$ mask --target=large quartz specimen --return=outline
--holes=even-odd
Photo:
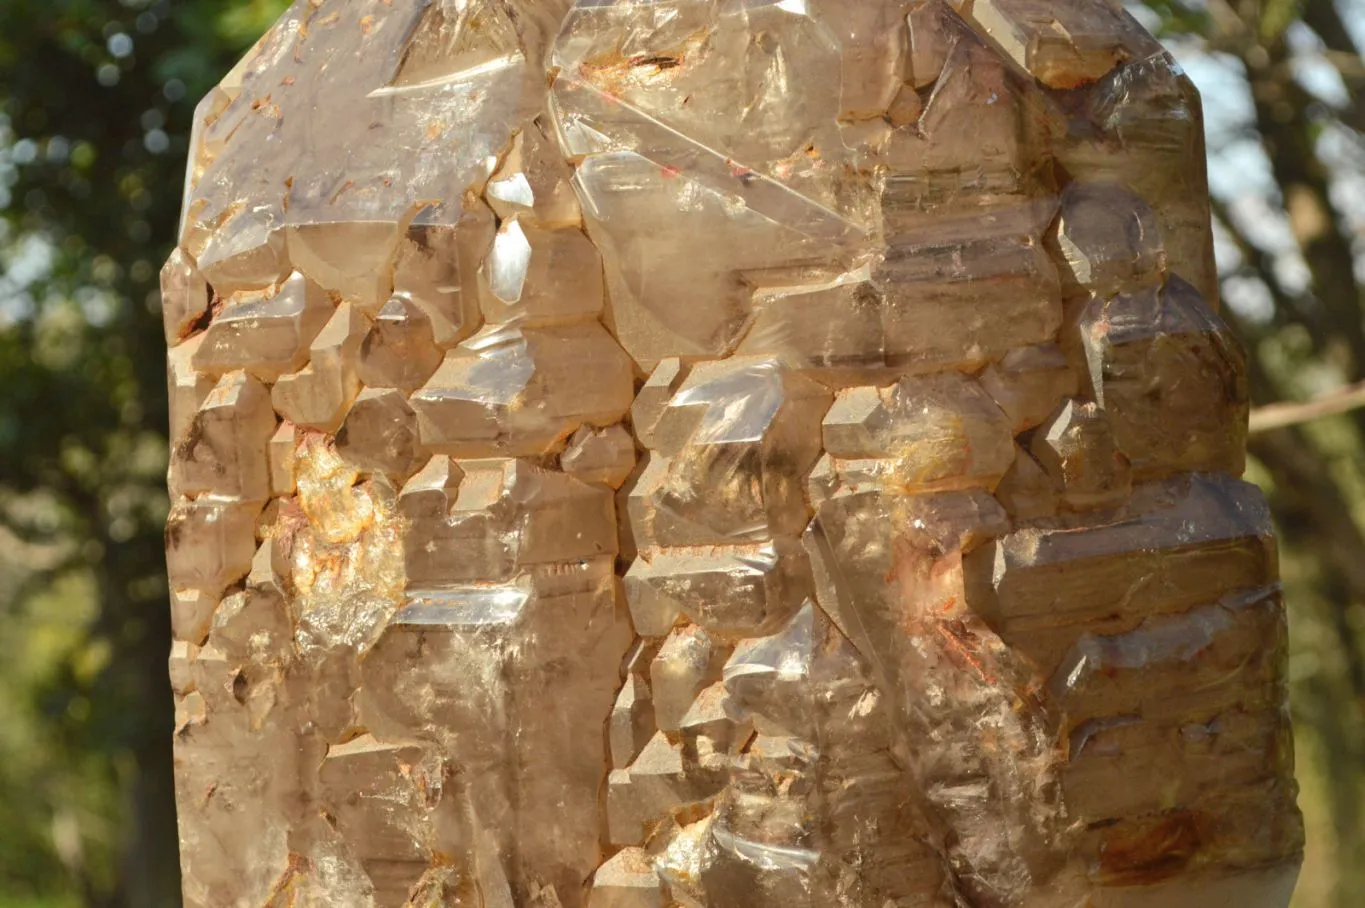
[[[175,744],[186,905],[512,908],[1285,908],[1303,849],[1285,701],[1286,637],[1274,542],[1264,499],[1241,476],[1248,404],[1243,353],[1218,315],[1199,101],[1186,76],[1113,0],[301,0],[198,108],[179,246],[163,272],[173,437],[167,546],[174,614]]]

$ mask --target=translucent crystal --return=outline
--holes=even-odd
[[[265,381],[273,381],[306,365],[308,361],[309,345],[333,314],[333,307],[323,291],[296,272],[283,283],[258,292],[244,293],[229,300],[222,312],[213,320],[192,360],[195,369],[211,373],[243,368]]]
[[[169,436],[173,445],[181,441],[204,400],[216,385],[217,381],[213,376],[196,370],[192,364],[194,357],[203,341],[203,335],[199,334],[169,350],[167,366],[168,400],[170,429]]]
[[[324,289],[353,302],[360,309],[374,312],[392,292],[390,265],[400,238],[400,222],[372,221],[294,223],[285,230],[288,255],[292,266],[307,274]]]
[[[1159,282],[1167,264],[1167,256],[1155,213],[1145,202],[1117,183],[1079,183],[1071,183],[1062,194],[1060,211],[1055,229],[1056,253],[1063,262],[1063,273],[1076,293],[1089,294],[1105,301],[1118,293]]]
[[[655,724],[652,701],[647,682],[639,673],[628,674],[611,713],[609,730],[612,764],[614,768],[625,768],[632,763],[654,732]]]
[[[293,657],[293,627],[285,592],[285,578],[289,573],[288,559],[280,540],[267,539],[257,550],[243,590],[226,598],[212,616],[211,643],[228,657],[243,660],[245,670],[259,679],[288,665]]]
[[[573,431],[585,424],[608,425],[623,417],[631,404],[632,380],[630,363],[606,331],[596,323],[539,329],[510,326],[490,327],[449,353],[427,384],[412,396],[411,403],[418,416],[421,443],[431,450],[462,457],[530,456],[545,453],[561,445]],[[600,371],[589,384],[574,382],[583,356],[594,362]]]
[[[1112,70],[1074,89],[1070,97],[1059,104],[1067,119],[1067,136],[1055,149],[1060,161],[1079,181],[1115,183],[1126,187],[1154,211],[1171,271],[1188,279],[1216,308],[1218,297],[1218,279],[1214,260],[1201,100],[1187,74],[1127,14],[1100,8],[1109,4],[1085,3],[1083,15],[1118,18],[1122,33],[1109,37],[1110,46],[1123,46]]]
[[[168,346],[175,346],[191,333],[203,318],[210,304],[208,284],[181,248],[176,248],[161,271],[161,295],[166,339]]]
[[[187,495],[212,494],[228,498],[263,501],[270,497],[271,489],[266,447],[276,430],[277,423],[268,391],[262,383],[242,371],[224,375],[204,400],[185,435],[176,447],[171,464],[171,491]]]
[[[418,213],[399,244],[395,257],[393,286],[395,295],[415,304],[431,320],[433,336],[438,346],[447,347],[472,334],[479,326],[478,268],[493,241],[497,222],[487,208],[474,204],[462,211],[451,211],[442,206],[428,208]]]
[[[355,370],[355,360],[362,340],[370,324],[358,310],[347,303],[342,303],[311,344],[309,364],[300,371],[282,376],[274,385],[271,396],[276,410],[285,418],[302,427],[328,432],[337,430],[360,386]]]
[[[560,457],[560,467],[565,472],[587,482],[599,482],[619,489],[634,469],[636,462],[635,440],[623,426],[611,426],[604,429],[596,429],[584,426],[571,436],[566,449]]]
[[[1063,616],[1074,625],[1082,615],[1133,627],[1151,614],[1177,612],[1218,600],[1227,591],[1259,588],[1277,579],[1277,564],[1268,510],[1255,487],[1224,476],[1192,474],[1138,489],[1132,500],[1133,513],[1120,520],[1081,531],[1070,529],[1022,529],[971,554],[986,569],[979,579],[989,579],[990,590],[972,606],[996,625],[1008,627],[1017,619],[1056,622]]]
[[[1189,284],[1174,276],[1164,287],[1150,287],[1103,302],[1094,299],[1081,314],[1079,330],[1092,395],[1108,416],[1117,444],[1140,476],[1180,471],[1220,471],[1239,476],[1244,468],[1246,425],[1250,406],[1244,353],[1226,325]]]
[[[593,155],[579,166],[574,180],[583,199],[588,234],[601,251],[606,267],[608,293],[612,303],[607,323],[633,358],[648,370],[668,356],[718,357],[740,338],[750,304],[743,273],[764,270],[790,261],[819,260],[817,244],[797,230],[746,206],[735,206],[732,197],[666,162],[657,163],[630,150]],[[842,226],[842,220],[821,208],[814,216]],[[667,209],[672,216],[664,222],[650,217],[650,212]]]
[[[515,135],[502,163],[487,184],[485,198],[491,208],[502,219],[517,218],[544,228],[577,227],[581,225],[582,216],[577,197],[571,185],[572,169],[561,155],[547,117],[536,117]]]
[[[463,469],[445,457],[435,457],[403,487],[398,506],[410,524],[405,542],[408,583],[420,587],[447,583],[509,580],[531,565],[567,563],[614,553],[618,542],[611,491],[591,486],[562,473],[546,471],[520,460],[466,462]]]
[[[848,15],[831,20],[826,24],[834,33],[841,49],[842,65],[841,118],[848,119],[880,117],[892,103],[902,86],[908,37],[907,31],[902,27],[903,15],[895,5],[881,4],[858,4],[849,8]]]
[[[1049,344],[1013,349],[999,362],[987,367],[980,379],[981,385],[988,392],[1010,419],[1016,434],[1042,424],[1064,400],[1076,394],[1079,389],[1076,374],[1057,345]]]
[[[355,367],[358,378],[368,388],[395,388],[410,392],[422,386],[437,369],[443,358],[443,353],[437,345],[432,316],[417,303],[407,296],[394,296],[380,309],[360,346]]]
[[[1013,460],[1013,437],[1010,419],[975,380],[954,371],[906,379],[888,389],[856,388],[842,393],[825,418],[823,433],[825,450],[837,459],[886,459],[895,477],[910,488],[926,491],[981,486],[994,488]]]
[[[684,716],[697,694],[706,686],[719,678],[724,656],[719,647],[705,631],[696,627],[678,628],[668,636],[651,665],[650,672],[657,725],[661,731],[677,731]]]
[[[721,784],[714,780],[689,769],[682,744],[673,742],[660,730],[655,733],[626,771],[613,771],[609,784],[607,799],[608,823],[613,844],[641,844],[649,838],[651,827],[661,820],[694,805],[699,805],[716,794]]]
[[[294,465],[294,454],[297,442],[298,430],[291,422],[281,422],[269,441],[267,449],[267,459],[270,478],[270,493],[277,498],[285,498],[292,495],[296,489]]]
[[[1058,5],[1047,0],[982,0],[972,6],[972,15],[1000,44],[1009,55],[1047,86],[1059,89],[1069,89],[1090,83],[1106,75],[1120,63],[1161,53],[1161,48],[1125,13],[1105,3]]]
[[[439,847],[441,842],[487,842],[486,850],[471,848],[469,871],[479,867],[516,895],[509,905],[530,904],[533,889],[549,885],[570,900],[600,862],[597,824],[581,822],[584,815],[598,816],[598,790],[606,775],[603,731],[619,681],[618,668],[629,639],[628,628],[616,617],[610,562],[595,561],[534,572],[512,582],[414,592],[363,662],[361,709],[378,737],[418,741],[434,757],[460,753],[459,781],[450,790],[461,810],[454,827],[434,830],[427,847]],[[547,709],[549,699],[568,695],[576,705],[574,710]],[[520,853],[525,864],[502,864],[510,853]],[[581,664],[566,666],[566,647]]]
[[[588,904],[594,908],[662,908],[663,902],[658,875],[646,852],[639,848],[633,847],[623,849],[602,865],[594,876],[593,888]]]
[[[1199,98],[1172,59],[1112,0],[299,0],[196,110],[179,245],[161,274],[173,445],[167,530],[177,777],[186,905],[539,908],[1287,908],[1303,849],[1285,707],[1286,631],[1268,510],[1243,482],[1247,387],[1244,356],[1218,315]]]
[[[1065,403],[1034,437],[1030,451],[1061,491],[1061,500],[1071,508],[1082,509],[1119,505],[1129,496],[1133,471],[1128,460],[1118,448],[1113,435],[1112,424],[1106,412],[1092,403],[1071,400]]]
[[[171,597],[171,609],[172,631],[175,639],[187,641],[201,645],[206,642],[219,605],[219,598],[204,591],[195,589],[172,590]]]
[[[654,431],[678,388],[687,375],[678,359],[670,358],[661,361],[638,391],[631,408],[631,421],[634,434],[642,446],[648,449],[655,448]]]
[[[799,534],[808,517],[800,486],[805,473],[818,455],[818,422],[829,403],[829,393],[806,377],[784,370],[768,359],[738,358],[694,367],[663,410],[653,431],[657,487],[640,476],[635,492],[649,497],[646,506],[653,514],[637,527],[636,542],[655,541],[663,545],[718,544]]]
[[[423,457],[419,447],[416,417],[405,395],[396,388],[367,388],[359,394],[346,416],[345,422],[337,433],[337,449],[342,456],[363,470],[384,473],[396,481],[406,479],[422,465]]]
[[[1059,503],[1059,495],[1052,479],[1030,453],[1022,448],[1017,448],[1014,462],[997,487],[995,496],[1014,519],[1021,521],[1034,520],[1056,515]]]
[[[514,321],[528,326],[597,319],[603,307],[602,260],[594,246],[581,231],[570,229],[551,231],[521,223],[517,218],[511,218],[502,223],[481,270],[484,316],[489,323],[500,324]]]
[[[261,508],[261,502],[241,501],[206,496],[191,500],[180,500],[172,506],[166,527],[168,569],[173,588],[198,590],[212,595],[220,592],[246,575],[256,550],[255,519]]]
[[[234,663],[221,650],[181,643],[172,650],[170,669],[175,683],[177,726],[174,741],[176,765],[176,794],[179,804],[196,805],[193,813],[182,811],[181,832],[185,873],[184,893],[187,904],[213,904],[229,890],[243,898],[267,902],[280,880],[287,879],[292,869],[289,829],[303,820],[295,807],[304,792],[299,766],[308,758],[296,744],[283,710],[254,728],[247,705],[238,699]],[[254,817],[250,824],[242,824],[242,816]]]
[[[747,636],[758,633],[784,618],[794,604],[804,600],[809,582],[804,554],[793,544],[791,552],[779,552],[778,545],[768,543],[749,546],[691,548],[666,548],[641,554],[625,577],[626,589],[637,631],[647,635],[652,628],[657,636],[666,632],[680,614],[709,631],[728,636]]]
[[[330,817],[340,833],[353,843],[352,852],[375,887],[375,899],[384,903],[401,903],[426,870],[432,856],[430,848],[422,843],[458,829],[458,807],[454,794],[444,792],[446,769],[441,760],[417,744],[384,744],[367,733],[347,743],[329,747],[318,774],[323,799],[331,806]]]

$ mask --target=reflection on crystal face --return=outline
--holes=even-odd
[[[410,399],[417,414],[422,445],[431,450],[462,457],[532,456],[553,451],[583,424],[608,425],[619,420],[629,410],[632,380],[630,363],[599,324],[586,324],[539,329],[512,326],[490,327],[451,351],[426,385]],[[601,370],[597,379],[585,388],[574,383],[581,355],[590,358]]]
[[[409,522],[406,542],[408,583],[418,585],[509,580],[527,566],[566,563],[615,553],[617,542],[614,507],[610,492],[559,473],[541,470],[521,460],[467,462],[462,469],[446,457],[436,457],[402,489],[398,506]]]
[[[416,418],[405,396],[397,389],[367,388],[357,397],[337,435],[338,452],[361,469],[385,474],[396,481],[404,480],[422,464],[422,457],[418,449]]]
[[[1061,491],[1061,502],[1076,510],[1119,505],[1129,495],[1132,476],[1130,462],[1118,448],[1114,439],[1111,419],[1106,411],[1091,403],[1069,399],[1035,435],[1030,452]]]
[[[887,389],[856,388],[842,393],[824,420],[824,448],[837,459],[886,459],[894,476],[908,487],[920,491],[947,490],[977,486],[992,489],[1008,468],[1014,455],[1010,419],[976,381],[959,373],[952,372],[905,379]]]
[[[395,295],[381,308],[361,343],[355,367],[357,376],[366,388],[396,388],[410,392],[422,386],[441,363],[444,355],[436,343],[436,329],[431,315],[410,297]]]
[[[1154,211],[1141,199],[1116,182],[1071,183],[1063,193],[1054,238],[1063,266],[1063,272],[1078,291],[1105,300],[1120,292],[1159,281],[1167,265],[1167,255]]]
[[[1247,397],[1244,356],[1217,313],[1200,106],[1187,78],[1129,15],[1100,0],[442,0],[316,0],[296,5],[196,111],[180,243],[162,275],[173,440],[168,528],[177,770],[186,905],[340,904],[383,908],[949,908],[1287,906],[1302,849],[1284,701],[1286,630],[1268,513],[1256,489],[1242,483]]]
[[[617,667],[628,643],[628,630],[615,611],[611,571],[599,560],[573,568],[546,568],[504,585],[414,591],[365,662],[361,712],[383,735],[422,740],[439,753],[458,754],[462,770],[453,792],[464,831],[437,838],[451,844],[487,837],[493,855],[521,854],[523,863],[508,863],[508,883],[518,904],[528,904],[528,893],[538,886],[551,885],[556,891],[577,893],[599,862],[596,825],[581,822],[582,815],[597,815],[597,789],[604,776],[603,730],[618,683]],[[573,711],[544,708],[547,701],[571,693],[577,706]],[[584,664],[574,669],[564,662],[570,652]]]
[[[515,322],[539,325],[595,319],[602,311],[603,297],[601,257],[586,236],[574,229],[551,231],[532,226],[524,227],[517,218],[503,221],[483,266],[482,277],[484,283],[483,308],[485,317],[491,323]]]
[[[501,165],[489,181],[485,190],[486,200],[498,217],[506,220],[514,217],[548,230],[580,226],[582,217],[577,197],[570,183],[572,169],[561,156],[547,117],[537,116],[515,135]]]
[[[211,324],[192,360],[194,368],[211,374],[242,368],[265,381],[274,381],[284,374],[295,371],[308,362],[308,346],[333,314],[333,307],[321,289],[296,272],[281,284],[259,292],[248,293],[232,298]]]
[[[174,346],[195,330],[196,324],[201,321],[210,303],[208,284],[181,248],[176,247],[161,272],[161,300],[163,311],[165,335],[168,346]]]
[[[276,429],[276,417],[270,405],[269,393],[262,383],[243,372],[232,372],[223,376],[204,399],[185,436],[177,446],[172,459],[170,484],[173,492],[188,495],[210,494],[244,500],[263,501],[270,497],[269,467],[265,448]]]
[[[1079,328],[1092,395],[1109,416],[1117,444],[1141,476],[1180,471],[1221,471],[1240,476],[1243,466],[1249,400],[1244,353],[1224,322],[1210,309],[1194,287],[1174,276],[1162,288],[1150,287],[1103,302],[1093,301],[1081,312]]]
[[[202,497],[194,500],[182,500],[173,505],[167,521],[167,553],[170,578],[174,588],[199,590],[212,594],[223,590],[246,574],[255,550],[254,523],[261,502],[246,502],[210,497]]]
[[[285,418],[299,426],[333,433],[339,428],[347,410],[361,387],[355,371],[357,352],[370,325],[368,319],[348,303],[342,303],[310,345],[308,365],[298,372],[283,376],[274,384],[271,397],[276,410]]]

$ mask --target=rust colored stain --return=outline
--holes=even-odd
[[[1101,868],[1108,881],[1128,885],[1158,882],[1181,873],[1199,853],[1203,840],[1199,815],[1190,810],[1172,811],[1155,822],[1135,831],[1119,832],[1109,838],[1102,847],[1100,857]]]
[[[698,58],[709,34],[704,30],[686,37],[680,45],[654,54],[626,56],[617,49],[595,55],[579,65],[578,75],[608,96],[618,96],[634,86],[653,86],[672,81],[677,72],[684,71],[686,64]]]

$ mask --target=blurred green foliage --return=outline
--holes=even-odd
[[[156,274],[174,236],[193,105],[287,4],[278,0],[0,0],[0,591],[0,908],[178,905],[170,747],[171,699],[165,677],[169,630],[162,556],[165,384]],[[1358,0],[1151,0],[1132,9],[1176,50],[1204,91],[1227,309],[1248,342],[1258,403],[1305,398],[1365,379],[1365,320],[1361,319],[1365,216],[1365,13]],[[1357,908],[1365,903],[1365,464],[1365,411],[1255,436],[1251,476],[1268,490],[1281,525],[1293,623],[1293,695],[1310,844],[1296,908]]]
[[[169,635],[163,561],[165,380],[157,276],[175,233],[193,106],[287,4],[276,0],[230,3],[208,0],[0,0],[0,425],[0,906],[120,905],[141,908],[178,904],[170,743],[171,708],[165,665]]]

